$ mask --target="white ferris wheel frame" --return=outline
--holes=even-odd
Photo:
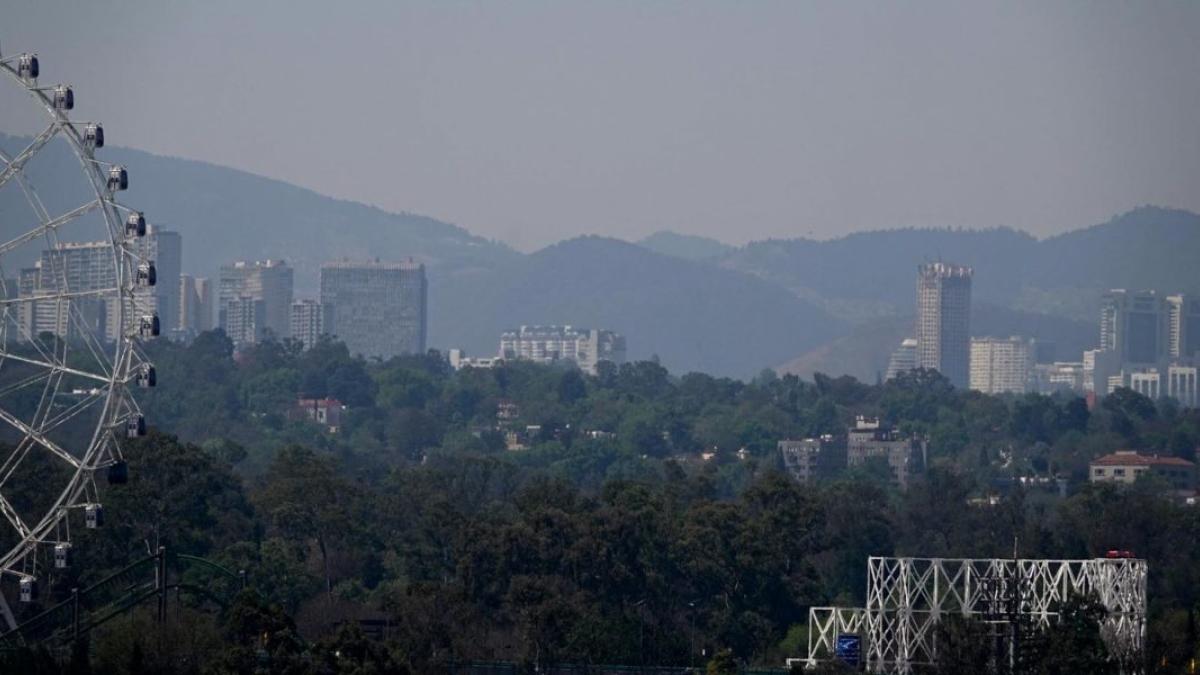
[[[125,186],[115,186],[105,174],[115,166],[96,159],[94,146],[79,130],[87,123],[73,122],[54,98],[55,86],[39,86],[38,81],[14,67],[25,54],[0,56],[0,78],[21,86],[49,116],[49,125],[23,151],[11,157],[0,150],[0,188],[16,180],[37,220],[37,225],[0,245],[0,394],[42,383],[42,398],[32,420],[24,420],[0,407],[0,424],[16,429],[25,438],[0,460],[0,527],[12,526],[19,540],[9,551],[0,550],[0,579],[11,576],[23,579],[35,578],[40,569],[38,552],[51,546],[69,543],[69,514],[99,502],[94,473],[121,461],[120,441],[132,421],[141,422],[141,414],[129,386],[151,366],[138,346],[141,333],[137,274],[141,260],[125,228],[125,215],[142,215],[119,203],[114,194]],[[58,229],[95,210],[103,217],[116,287],[72,292],[64,281],[52,293],[31,299],[19,297],[4,285],[4,255],[40,238],[56,245]],[[37,358],[10,353],[16,337],[12,335],[13,309],[22,302],[45,301],[68,307],[67,326],[71,326],[72,299],[89,296],[118,298],[108,306],[117,315],[107,323],[117,327],[115,339],[106,346],[87,330],[82,331],[84,346],[97,363],[96,372],[67,365],[68,335],[63,335],[49,355],[40,345]],[[24,172],[25,164],[57,136],[65,140],[79,162],[94,199],[57,217],[50,216]],[[47,452],[74,473],[45,514],[36,523],[26,524],[4,496],[4,485],[29,452]],[[47,437],[48,432],[90,409],[97,422],[87,447],[72,453]],[[79,401],[52,415],[55,396],[67,396],[58,389],[65,375],[94,381],[92,389],[70,394]],[[9,361],[41,368],[25,381],[5,382],[4,367]],[[16,624],[4,594],[0,592],[0,616],[11,630]],[[24,337],[38,346],[35,335]]]

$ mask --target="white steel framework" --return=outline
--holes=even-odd
[[[70,565],[70,525],[95,528],[104,522],[94,473],[108,468],[110,482],[123,482],[125,473],[118,439],[145,434],[145,422],[129,389],[155,384],[153,368],[139,349],[139,340],[159,333],[158,318],[148,306],[147,286],[155,285],[154,261],[144,259],[139,239],[146,234],[145,217],[118,202],[115,195],[129,186],[125,168],[100,161],[95,154],[105,144],[102,125],[70,120],[75,101],[70,85],[40,86],[37,54],[0,55],[0,79],[22,89],[45,115],[46,127],[24,147],[0,152],[0,276],[0,578],[19,581],[21,601],[36,601],[39,576]],[[31,178],[54,183],[53,197],[77,202],[60,205],[39,195]],[[16,621],[0,588],[0,617],[11,629]]]
[[[916,667],[936,663],[938,651],[937,627],[942,617],[955,614],[986,623],[1007,625],[1016,617],[1035,625],[1048,626],[1057,619],[1056,608],[1074,596],[1092,596],[1108,610],[1100,632],[1113,657],[1131,663],[1144,646],[1146,626],[1146,561],[1131,558],[1068,560],[1021,559],[957,559],[870,557],[866,608],[815,607],[810,609],[807,664],[813,666],[832,657],[838,635],[853,633],[860,635],[866,668],[871,672],[909,674]]]

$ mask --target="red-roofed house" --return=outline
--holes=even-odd
[[[341,415],[346,407],[339,401],[333,398],[313,399],[300,398],[297,402],[292,415],[292,419],[307,419],[326,427],[330,433],[337,433],[341,425]]]
[[[1089,480],[1094,483],[1107,482],[1131,484],[1140,476],[1148,473],[1162,478],[1175,490],[1191,492],[1195,490],[1195,466],[1193,462],[1175,457],[1163,457],[1156,455],[1143,455],[1131,450],[1122,450],[1093,460],[1089,465]]]

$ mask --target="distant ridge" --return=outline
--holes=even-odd
[[[735,248],[715,239],[700,236],[681,234],[666,230],[656,232],[638,241],[637,244],[643,247],[662,254],[685,259],[698,261],[709,260],[731,253]]]
[[[748,275],[665,255],[623,241],[593,236],[568,240],[533,253],[519,265],[457,284],[450,292],[456,312],[446,319],[450,334],[482,334],[482,340],[464,345],[478,353],[495,353],[500,329],[524,323],[564,323],[613,329],[627,336],[630,359],[657,355],[672,372],[698,370],[726,376],[747,377],[843,333],[846,324],[783,289]]]
[[[844,307],[843,317],[853,318],[855,306],[867,305],[867,317],[886,311],[879,303],[890,306],[892,313],[905,314],[912,311],[915,267],[934,256],[975,267],[974,298],[1034,312],[1051,311],[1079,319],[1093,319],[1101,291],[1114,287],[1155,288],[1165,291],[1200,291],[1200,265],[1196,264],[1196,252],[1200,250],[1200,215],[1184,210],[1144,206],[1120,215],[1107,222],[1042,240],[1008,227],[979,230],[943,229],[903,229],[856,233],[830,241],[800,239],[756,241],[719,259],[720,266],[756,275],[830,308]]]

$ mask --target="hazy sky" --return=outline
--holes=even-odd
[[[526,250],[585,232],[637,238],[661,228],[710,236],[734,243],[764,237],[833,236],[856,230],[908,225],[1015,226],[1043,235],[1092,224],[1145,202],[1200,210],[1200,3],[1034,2],[1027,3],[575,2],[279,2],[207,0],[203,2],[0,0],[0,49],[40,52],[44,80],[74,82],[82,116],[102,120],[112,143],[227,165],[300,184],[331,195],[439,217]],[[0,108],[0,130],[25,131],[13,117]]]

